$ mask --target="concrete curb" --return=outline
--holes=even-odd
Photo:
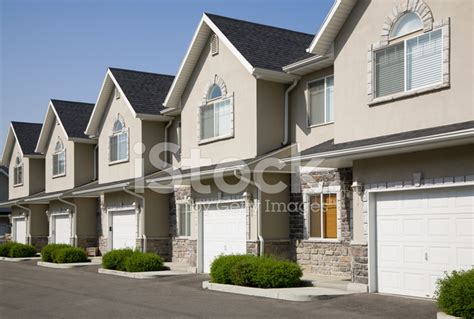
[[[91,262],[71,263],[58,264],[56,263],[39,261],[36,265],[43,267],[59,269],[68,269],[80,267],[89,266],[95,266],[100,264],[100,263],[92,261]]]
[[[40,257],[24,257],[16,258],[4,257],[0,257],[0,261],[15,262],[19,262],[33,260],[38,260],[42,258]]]
[[[180,271],[165,270],[161,271],[139,272],[129,272],[121,271],[99,268],[97,273],[103,274],[112,275],[130,278],[137,279],[151,279],[159,277],[171,276],[188,275],[192,273]]]
[[[319,299],[323,296],[334,295],[341,295],[352,294],[346,291],[337,289],[309,287],[292,288],[267,289],[221,284],[211,283],[205,280],[202,284],[202,288],[214,291],[224,292],[244,295],[290,301],[295,301],[299,302],[308,301]]]
[[[437,312],[437,319],[462,319],[461,317],[457,317],[450,315],[447,314],[443,312]]]

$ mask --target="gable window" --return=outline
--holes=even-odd
[[[13,169],[14,181],[14,186],[19,186],[23,184],[23,163],[22,159],[20,155],[17,155],[16,159],[15,160],[15,164]]]
[[[374,51],[375,85],[375,97],[381,97],[420,88],[442,83],[443,65],[443,55],[442,32],[441,28],[411,38],[405,39],[390,45],[380,50]],[[403,36],[418,31],[422,29],[423,24],[417,13],[409,12],[400,17],[393,27],[390,33],[391,38]]]
[[[66,163],[65,150],[64,146],[61,140],[58,140],[55,146],[55,148],[52,157],[53,173],[53,177],[64,176],[65,174],[65,167]]]
[[[126,128],[124,122],[119,115],[114,124],[112,134],[109,138],[109,160],[111,163],[118,162],[127,161],[129,154],[129,146],[128,129]]]
[[[233,130],[233,97],[225,97],[220,86],[214,83],[208,90],[206,98],[206,103],[200,107],[200,138],[201,142],[204,142],[215,139],[228,137],[232,136]]]
[[[187,237],[191,236],[191,205],[187,203],[185,204],[177,204],[178,222],[179,227],[178,231],[178,235],[180,236]]]
[[[337,194],[313,194],[309,196],[309,236],[312,238],[337,239]]]
[[[307,84],[308,96],[308,101],[309,105],[308,110],[308,125],[310,126],[333,122],[334,120],[334,76],[332,75],[321,79],[310,82]]]

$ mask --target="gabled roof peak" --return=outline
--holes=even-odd
[[[139,73],[153,75],[164,77],[170,77],[174,78],[174,75],[172,75],[160,73],[151,72],[138,70],[127,69],[114,67],[108,67],[109,70],[113,72],[116,71],[120,71],[134,73]]]

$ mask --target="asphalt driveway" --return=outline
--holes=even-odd
[[[8,263],[0,261],[0,318],[7,318],[151,318],[365,318],[436,318],[436,308],[434,302],[430,301],[372,294],[357,294],[334,297],[328,296],[319,300],[308,302],[290,302],[207,291],[201,289],[201,282],[208,278],[203,275],[192,275],[146,280],[140,280],[97,274],[97,265],[67,270],[52,269],[35,266],[35,262]]]

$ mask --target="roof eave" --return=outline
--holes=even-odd
[[[9,160],[11,157],[11,153],[12,153],[15,141],[17,141],[16,135],[14,131],[13,125],[10,123],[9,131],[8,131],[7,135],[7,139],[4,146],[2,153],[1,161],[0,165],[7,166],[9,166]],[[21,145],[19,145],[20,151],[21,149]]]
[[[278,71],[261,68],[253,68],[252,73],[253,76],[258,80],[265,80],[273,82],[284,83],[291,83],[296,80],[299,80],[301,77],[298,75],[286,73],[282,71]]]
[[[325,19],[321,27],[308,48],[307,52],[320,55],[324,55],[328,50],[330,46],[339,32],[357,1],[358,0],[336,0],[333,5],[331,9]]]

